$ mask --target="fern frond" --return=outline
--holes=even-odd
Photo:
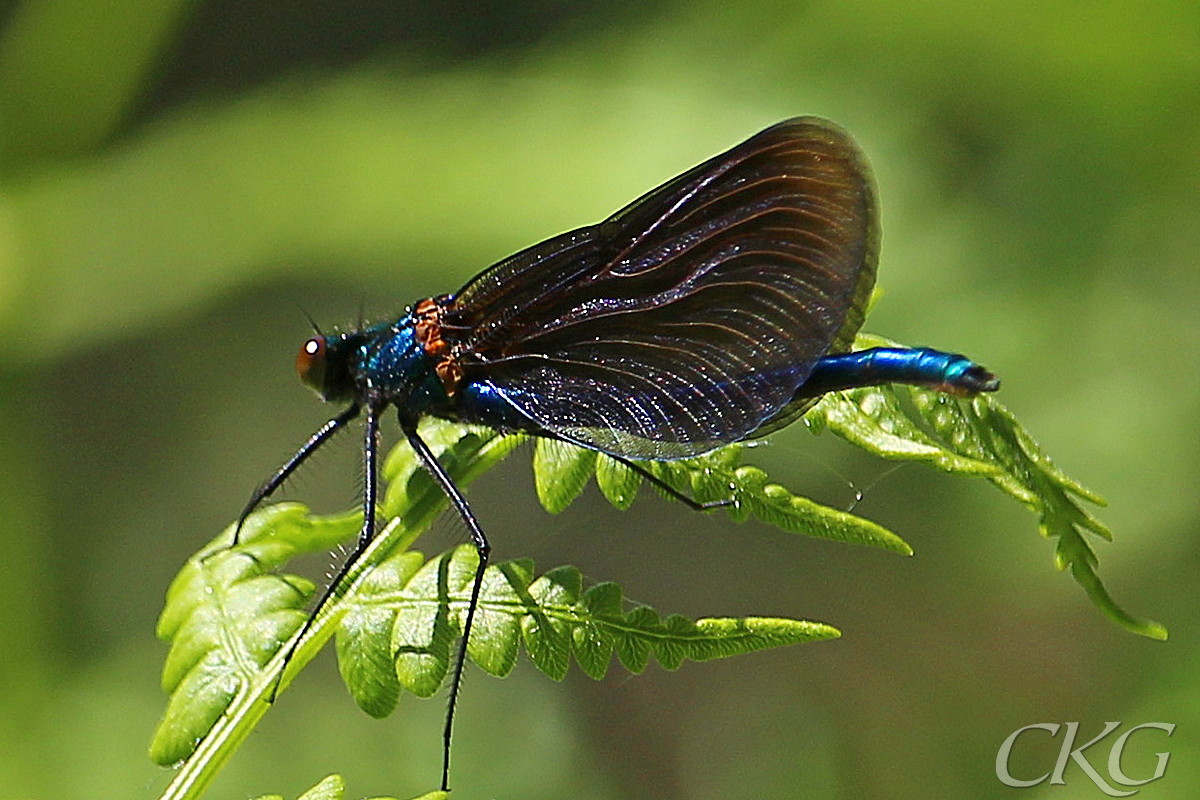
[[[980,395],[969,399],[955,398],[933,390],[910,386],[890,386],[858,389],[828,394],[804,417],[815,433],[826,428],[857,446],[887,459],[922,461],[952,474],[983,476],[1038,516],[1038,529],[1044,537],[1057,540],[1054,559],[1059,570],[1068,569],[1095,605],[1107,616],[1133,633],[1165,641],[1168,631],[1156,621],[1138,618],[1121,609],[1107,592],[1097,573],[1098,559],[1084,535],[1085,530],[1110,541],[1110,530],[1076,501],[1083,501],[1103,507],[1105,499],[1065,474],[994,395]],[[895,346],[886,339],[863,335],[855,342],[858,347]]]
[[[572,658],[592,678],[603,678],[615,655],[624,667],[635,674],[644,670],[651,656],[664,668],[674,670],[685,660],[702,661],[803,642],[837,638],[838,630],[820,623],[774,618],[704,618],[693,621],[676,615],[664,619],[645,605],[626,610],[620,587],[606,582],[584,590],[581,573],[575,567],[561,567],[537,577],[532,561],[522,560],[491,565],[486,571],[467,653],[473,662],[497,678],[509,674],[522,647],[539,670],[556,681],[565,678]],[[430,696],[443,684],[465,618],[478,559],[473,546],[465,545],[426,562],[410,550],[378,565],[370,578],[343,599],[346,609],[338,633],[338,655],[343,677],[361,708],[376,716],[390,712],[401,687],[420,696]]]

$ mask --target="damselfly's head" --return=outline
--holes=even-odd
[[[329,336],[317,335],[304,342],[297,356],[296,369],[301,381],[316,392],[327,402],[340,401],[353,399],[355,388],[351,373],[353,355],[359,344],[360,335],[352,333],[342,333]]]

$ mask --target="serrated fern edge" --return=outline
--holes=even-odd
[[[486,570],[468,651],[471,660],[491,675],[503,678],[515,665],[518,649],[524,649],[538,669],[556,681],[565,678],[571,659],[596,680],[605,675],[614,656],[632,673],[642,672],[652,656],[665,669],[677,669],[684,660],[703,661],[779,646],[839,637],[838,630],[818,622],[762,617],[689,619],[676,615],[663,618],[644,605],[627,610],[619,587],[607,582],[583,590],[581,573],[575,567],[559,567],[537,577],[532,562],[522,560],[493,564]],[[379,567],[390,575],[386,583],[365,582],[359,591],[347,594],[339,635],[339,664],[358,705],[377,716],[394,706],[394,692],[399,686],[423,697],[440,688],[450,667],[455,643],[461,635],[478,558],[473,546],[465,545],[423,563],[413,551],[394,556]],[[390,564],[400,560],[410,562],[392,570]]]

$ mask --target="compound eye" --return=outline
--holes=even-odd
[[[301,347],[296,360],[296,370],[302,382],[319,393],[323,392],[325,379],[327,346],[324,337],[314,337],[307,340]]]

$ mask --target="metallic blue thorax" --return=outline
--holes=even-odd
[[[382,323],[365,330],[354,358],[354,369],[364,393],[381,395],[389,401],[414,414],[428,413],[446,415],[451,406],[451,401],[435,371],[433,360],[427,355],[415,336],[415,321],[410,313],[393,323]]]
[[[411,312],[392,323],[382,323],[360,332],[361,342],[353,357],[360,393],[381,396],[407,413],[416,416],[425,414],[507,430],[533,430],[537,427],[486,380],[474,380],[467,376],[455,385],[453,394],[449,393],[435,368],[436,360],[427,353],[417,337],[416,320]]]

